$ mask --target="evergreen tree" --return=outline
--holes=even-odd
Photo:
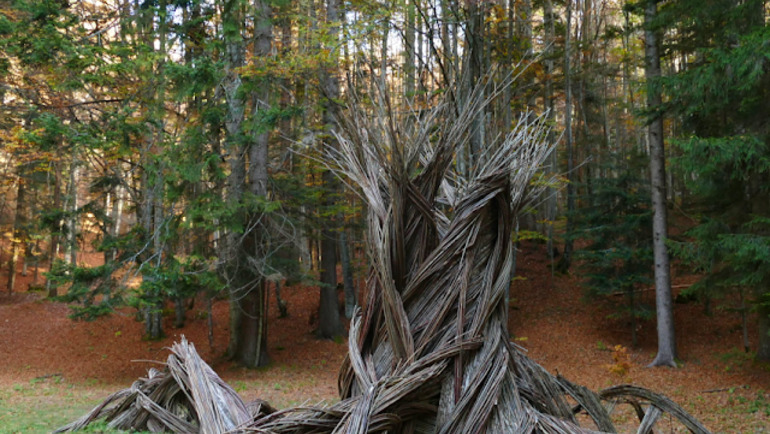
[[[660,33],[654,25],[657,16],[658,0],[645,0],[644,4],[644,19],[645,73],[647,97],[647,109],[650,115],[647,121],[647,134],[650,153],[650,180],[653,217],[652,221],[656,309],[658,344],[658,351],[650,366],[667,366],[676,367],[675,357],[677,356],[671,284],[671,275],[669,255],[666,243],[668,236],[668,212],[666,180],[664,135],[661,92],[656,82],[661,76]]]
[[[757,0],[743,2],[716,0],[698,4],[688,1],[675,2],[663,8],[658,26],[676,28],[679,36],[671,40],[667,50],[679,53],[687,62],[679,72],[663,79],[660,84],[670,99],[665,108],[681,117],[682,133],[676,142],[680,155],[677,165],[689,189],[701,223],[689,232],[693,245],[677,249],[682,253],[692,252],[709,263],[703,268],[711,288],[750,288],[758,315],[760,335],[756,358],[770,361],[770,306],[767,302],[768,255],[767,220],[770,215],[767,184],[770,129],[766,120],[770,112],[770,70],[767,66],[770,59],[770,32],[766,23],[764,2]],[[679,13],[686,8],[695,12],[686,17]]]
[[[601,297],[617,305],[615,316],[629,321],[632,345],[637,347],[638,339],[639,320],[650,319],[654,312],[640,300],[640,289],[652,283],[652,236],[650,230],[652,219],[650,200],[649,182],[643,176],[647,158],[637,148],[625,155],[614,153],[603,158],[612,176],[595,179],[589,206],[582,208],[577,216],[578,224],[577,236],[590,242],[588,246],[578,251],[579,258],[584,259],[580,267],[585,274],[588,297]],[[623,299],[618,299],[616,295],[622,295]]]

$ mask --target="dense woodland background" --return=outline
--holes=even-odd
[[[743,318],[743,347],[770,361],[770,182],[770,42],[767,4],[759,0],[599,1],[450,1],[230,0],[0,1],[1,211],[10,292],[17,273],[32,273],[50,297],[70,302],[74,318],[89,320],[129,305],[135,307],[150,339],[163,336],[161,317],[172,309],[181,328],[189,300],[230,299],[230,355],[247,367],[266,364],[267,303],[283,303],[281,285],[313,282],[320,287],[317,335],[330,339],[345,333],[338,309],[338,290],[345,291],[346,316],[351,314],[364,278],[363,203],[322,163],[325,150],[338,146],[333,132],[346,133],[342,120],[354,101],[358,109],[387,113],[397,128],[419,122],[432,106],[447,102],[460,107],[480,96],[492,101],[473,122],[473,139],[453,156],[456,172],[463,175],[522,118],[547,117],[555,147],[535,183],[546,183],[546,194],[517,218],[514,243],[534,239],[549,245],[551,272],[583,274],[586,295],[617,304],[616,314],[628,323],[628,345],[637,344],[638,321],[650,321],[665,304],[668,263],[652,252],[671,254],[674,263],[701,276],[697,284],[673,290],[677,301],[703,304],[703,316],[713,309],[732,309]],[[95,266],[82,260],[82,252],[101,251],[103,265]],[[749,343],[747,329],[759,325],[759,343]],[[658,305],[646,295],[657,287]]]

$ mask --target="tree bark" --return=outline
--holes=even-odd
[[[227,179],[227,205],[232,208],[239,208],[243,196],[246,173],[241,127],[244,116],[244,103],[239,93],[242,82],[237,70],[244,65],[244,46],[241,33],[242,19],[237,1],[229,0],[223,6],[223,15],[226,63],[225,74],[222,85],[227,107],[225,119],[226,141],[226,153],[230,172]],[[228,286],[230,301],[230,335],[228,354],[235,359],[241,344],[240,324],[242,315],[240,304],[243,289],[240,282],[236,280],[241,266],[238,253],[239,237],[237,231],[230,230],[226,233],[222,244],[223,274]]]
[[[25,228],[26,224],[26,192],[25,167],[23,164],[19,166],[18,173],[16,205],[13,232],[13,236],[11,242],[11,252],[8,264],[8,274],[7,289],[9,296],[13,292],[16,281],[16,272],[19,255],[23,244],[26,243],[26,232]]]
[[[649,366],[669,366],[676,367],[676,347],[670,277],[669,257],[666,245],[667,229],[666,180],[665,169],[665,157],[663,137],[663,121],[661,113],[656,113],[648,126],[648,134],[650,149],[650,168],[653,217],[653,241],[658,343],[658,354]],[[648,110],[658,110],[661,105],[661,94],[656,81],[661,77],[660,58],[656,33],[651,27],[657,13],[657,0],[648,0],[645,9],[645,72],[647,83]]]
[[[413,108],[413,104],[415,95],[415,22],[416,14],[414,0],[407,0],[406,5],[405,23],[404,60],[404,95],[407,109]],[[330,0],[329,5],[333,2],[339,4],[338,0]],[[327,8],[327,19],[329,10]]]
[[[105,195],[104,211],[104,215],[112,214],[112,212],[115,208],[115,198],[114,192],[108,191]],[[109,239],[112,234],[112,227],[114,220],[109,219],[105,219],[103,230],[103,239],[105,240]],[[110,263],[111,257],[111,249],[105,249],[103,252],[103,260],[104,264]]]
[[[303,216],[303,224],[300,228],[298,244],[301,264],[300,270],[303,275],[309,274],[314,268],[314,261],[312,249],[312,223],[308,221],[309,210],[304,206],[300,206],[300,212]]]
[[[254,276],[256,283],[252,290],[254,302],[248,301],[250,310],[246,310],[249,322],[254,322],[255,331],[253,351],[245,365],[263,366],[269,363],[267,348],[268,315],[267,311],[268,301],[268,289],[263,273],[258,271]],[[250,191],[254,196],[266,199],[268,194],[268,143],[269,133],[265,127],[261,132],[257,134],[249,148],[249,165],[248,174]],[[273,29],[272,22],[272,10],[268,3],[262,0],[255,0],[254,5],[255,12],[254,35],[254,57],[262,60],[271,54]],[[259,119],[260,112],[269,108],[270,91],[268,83],[263,83],[262,87],[253,95],[255,115]],[[248,238],[254,240],[269,236],[263,225],[258,224],[252,229],[258,233]],[[249,245],[246,253],[255,256],[263,256],[261,246]],[[253,221],[263,221],[263,215],[253,215]]]
[[[164,200],[165,193],[164,178],[164,164],[161,160],[153,164],[148,154],[144,170],[154,170],[154,176],[147,179],[147,193],[151,192],[147,198],[146,234],[149,238],[150,249],[151,267],[161,268],[166,255],[166,245],[162,237],[163,223],[166,219]],[[157,55],[158,61],[155,66],[156,88],[155,101],[153,117],[159,121],[159,125],[153,125],[153,142],[150,149],[150,153],[162,146],[164,137],[165,95],[165,84],[164,74],[167,51],[167,34],[168,30],[167,19],[167,0],[160,0],[157,8],[158,30],[157,34],[158,44]],[[146,329],[147,339],[156,340],[163,338],[162,319],[166,295],[152,285],[150,292],[147,296],[146,319]],[[144,275],[143,279],[152,281],[158,278],[154,275]]]
[[[183,328],[185,324],[186,318],[186,314],[185,299],[181,297],[174,298],[174,307],[175,315],[174,328]]]
[[[484,45],[485,15],[485,6],[483,2],[469,2],[468,21],[466,36],[467,57],[466,62],[468,70],[467,79],[464,88],[466,104],[470,100],[472,94],[481,89],[475,89],[482,82],[485,59]],[[486,110],[480,110],[474,114],[474,120],[471,127],[469,145],[470,145],[466,170],[471,170],[480,163],[485,136],[485,120]]]
[[[78,193],[79,163],[76,156],[73,156],[70,172],[70,177],[68,189],[68,201],[70,202],[69,215],[67,221],[67,241],[65,259],[75,267],[77,264],[77,248],[78,212],[79,200]]]
[[[564,57],[565,101],[565,135],[567,159],[567,205],[566,228],[566,237],[564,250],[559,269],[566,271],[570,268],[571,264],[573,248],[573,243],[575,200],[575,185],[576,179],[574,167],[574,151],[572,129],[572,110],[571,55],[570,42],[571,36],[572,6],[572,2],[568,0],[566,4],[566,20]]]
[[[124,190],[122,184],[115,187],[115,199],[113,203],[112,216],[112,232],[110,235],[116,240],[120,235],[122,222],[124,201]],[[115,261],[117,258],[117,249],[113,248],[109,250],[109,257],[110,261]]]
[[[157,225],[159,216],[156,210],[158,193],[160,194],[158,174],[153,179],[148,172],[158,167],[146,167],[142,177],[142,204],[141,221],[144,234],[144,251],[139,260],[144,265],[160,259],[160,253],[157,249],[160,243]],[[158,296],[156,289],[149,292],[144,293],[145,303],[143,310],[145,325],[145,338],[152,340],[159,339],[162,335],[160,319],[162,308],[161,304],[156,300]],[[156,277],[152,273],[143,275],[143,282],[152,282]],[[145,285],[150,289],[154,285]],[[158,265],[157,262],[149,266]]]
[[[262,252],[259,239],[264,233],[260,211],[239,212],[245,232],[229,234],[227,244],[228,251],[225,268],[230,289],[231,305],[231,333],[228,354],[245,367],[265,366],[269,361],[267,346],[267,290],[261,271],[255,268],[260,261]],[[246,145],[247,138],[243,136],[242,126],[245,110],[245,104],[241,90],[241,80],[237,69],[243,65],[245,48],[241,32],[244,26],[237,0],[226,3],[225,19],[231,33],[226,35],[227,63],[227,77],[225,83],[225,90],[228,106],[226,126],[231,155],[230,160],[231,173],[228,181],[230,188],[228,200],[231,205],[242,209],[242,201],[246,187],[253,196],[265,198],[267,194],[267,145],[268,133],[264,128],[258,132],[250,144]],[[254,57],[259,58],[269,55],[272,45],[272,9],[264,1],[256,0],[254,4]],[[254,117],[266,107],[269,94],[267,83],[263,88],[251,96],[254,106]],[[246,162],[248,157],[248,173]]]
[[[348,244],[347,235],[344,229],[340,232],[339,241],[339,248],[340,252],[343,277],[345,305],[345,316],[347,319],[351,319],[355,308],[358,304],[358,297],[353,282],[353,276]]]
[[[274,282],[275,286],[275,295],[277,306],[279,310],[279,318],[284,318],[288,317],[288,304],[286,300],[282,299],[281,292],[281,283],[279,279]]]
[[[504,0],[500,2],[501,8],[507,8],[507,18],[505,35],[507,44],[509,44],[509,48],[506,50],[503,64],[500,68],[500,75],[503,80],[509,79],[512,71],[513,63],[513,48],[515,39],[514,24],[518,19],[518,17],[514,18],[515,12],[515,0]],[[502,131],[505,133],[513,127],[512,122],[512,109],[511,104],[513,99],[511,86],[506,86],[503,91],[501,103],[502,119]]]
[[[760,361],[766,362],[770,361],[770,309],[764,307],[758,308],[758,328],[759,334],[758,345],[756,355],[756,359]]]
[[[544,56],[545,73],[544,84],[544,105],[547,112],[548,121],[551,125],[555,124],[555,116],[553,84],[554,62],[552,58],[553,45],[555,40],[555,30],[552,0],[546,0],[544,7],[544,22],[547,50]],[[558,190],[554,187],[548,187],[546,194],[546,219],[548,220],[547,235],[547,246],[552,276],[555,270],[554,262],[555,258],[554,251],[554,225],[556,220],[558,207],[557,198]],[[554,147],[549,154],[545,162],[547,169],[550,173],[556,173],[558,169],[556,150]],[[553,130],[548,130],[548,143],[554,143]]]
[[[161,226],[165,217],[164,213],[163,198],[164,193],[161,166],[153,167],[155,174],[153,181],[147,180],[146,195],[146,206],[145,231],[148,238],[147,242],[152,248],[148,247],[152,264],[150,266],[160,267],[163,256],[164,243],[161,238]],[[147,298],[148,304],[145,309],[145,319],[146,337],[151,340],[157,340],[163,337],[162,322],[162,316],[165,296],[156,289],[152,289]],[[142,279],[150,281],[155,280],[156,276],[144,275]]]
[[[337,289],[337,275],[336,271],[337,259],[337,240],[336,233],[327,228],[322,230],[321,251],[321,273],[319,313],[319,321],[318,336],[322,338],[329,339],[342,335],[343,331],[339,313]]]
[[[336,265],[337,261],[337,234],[333,226],[334,222],[326,222],[321,232],[321,281],[319,311],[319,320],[318,337],[328,339],[343,335],[344,329],[340,318],[338,306]],[[330,60],[331,64],[322,70],[321,76],[323,117],[324,128],[329,132],[336,127],[337,123],[338,100],[340,95],[339,82],[337,75],[337,61]],[[327,0],[326,19],[329,26],[330,41],[337,41],[340,0]],[[324,206],[327,210],[334,205],[333,193],[339,188],[331,171],[325,171],[322,176],[325,191]]]
[[[60,245],[60,235],[64,221],[60,218],[57,222],[57,227],[51,230],[56,232],[51,234],[49,249],[49,272],[58,256]],[[54,166],[53,197],[53,207],[57,212],[61,212],[61,166],[59,161],[52,162]],[[46,280],[46,287],[49,298],[58,297],[58,291],[57,286],[52,284],[50,280]]]

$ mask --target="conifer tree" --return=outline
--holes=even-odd
[[[659,35],[654,26],[657,13],[657,0],[647,0],[644,4],[645,42],[645,78],[647,82],[647,108],[652,114],[647,124],[650,153],[650,177],[653,218],[652,222],[656,300],[658,351],[650,366],[669,366],[676,367],[675,359],[677,355],[671,288],[671,273],[666,242],[668,235],[664,136],[662,112],[660,110],[662,96],[656,82],[661,77]]]
[[[649,181],[642,176],[647,163],[646,156],[638,149],[633,149],[621,154],[617,152],[602,157],[613,175],[595,180],[590,198],[590,205],[582,208],[576,217],[577,236],[591,244],[577,252],[577,257],[582,260],[580,266],[584,274],[589,297],[603,299],[616,305],[616,311],[612,316],[628,322],[630,326],[631,345],[636,347],[638,343],[639,320],[651,319],[653,311],[640,300],[640,290],[642,286],[652,284],[652,243]]]
[[[764,1],[737,2],[730,0],[714,0],[704,4],[687,1],[672,3],[663,8],[657,25],[663,28],[676,28],[679,36],[667,42],[666,47],[671,53],[677,53],[687,61],[679,72],[664,78],[660,85],[670,99],[664,108],[681,118],[682,132],[675,142],[681,155],[677,160],[677,166],[692,196],[691,207],[699,214],[699,224],[689,232],[692,244],[676,249],[690,262],[698,262],[698,258],[709,260],[704,279],[715,292],[721,288],[735,289],[741,295],[744,289],[750,289],[759,324],[758,360],[770,360],[770,309],[767,286],[770,276],[770,263],[768,259],[768,182],[770,134],[766,120],[770,110],[768,102],[768,84],[770,80],[767,64],[770,54],[767,41],[770,37]],[[694,11],[692,15],[681,15],[682,10]]]

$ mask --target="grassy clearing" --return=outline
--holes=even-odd
[[[68,384],[59,377],[52,377],[45,379],[34,379],[26,383],[18,383],[11,386],[0,387],[0,433],[46,433],[79,417],[94,406],[110,393],[108,388],[95,382],[87,382],[83,384]]]
[[[131,381],[118,384],[104,384],[95,379],[79,383],[69,383],[58,375],[0,387],[0,434],[13,433],[47,433],[80,417],[112,393],[130,385]],[[322,369],[303,370],[297,367],[279,365],[255,370],[238,370],[238,374],[230,373],[225,378],[237,392],[247,400],[261,398],[280,408],[335,400],[336,391],[331,380],[324,377]],[[86,432],[115,433],[122,432],[107,429],[104,425],[97,425]]]
[[[52,377],[0,387],[0,434],[11,433],[46,433],[81,416],[111,393],[129,384],[106,385],[96,381],[72,384],[57,377]],[[715,432],[738,432],[757,433],[770,432],[770,393],[761,389],[745,386],[704,393],[687,400],[683,393],[671,393],[671,397],[678,401],[684,408],[700,417],[705,424]],[[311,372],[302,372],[295,368],[285,367],[273,367],[261,372],[261,378],[230,378],[229,383],[246,399],[261,397],[280,408],[310,403],[314,404],[321,400],[333,399],[333,395],[319,387],[321,382]],[[635,416],[627,408],[613,415],[621,433],[626,425],[635,427]],[[121,431],[108,430],[104,425],[97,425],[85,432],[116,433]],[[683,428],[674,424],[670,426],[664,423],[669,432],[685,432]]]

